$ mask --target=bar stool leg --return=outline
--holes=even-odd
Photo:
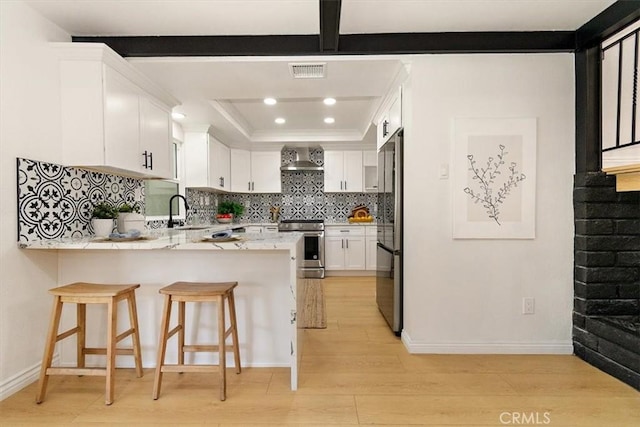
[[[220,400],[222,401],[226,400],[226,359],[225,336],[226,334],[225,319],[224,296],[217,296],[218,314],[218,339],[219,361],[220,383]]]
[[[113,297],[108,303],[108,326],[107,330],[106,369],[106,389],[105,404],[109,405],[113,402],[114,394],[115,364],[116,349],[117,325],[117,303]]]
[[[171,295],[165,295],[162,319],[158,349],[158,355],[155,373],[153,392],[152,396],[154,400],[158,399],[161,387],[162,377],[162,367],[164,363],[166,351],[171,311]]]
[[[232,330],[232,335],[234,355],[234,360],[236,368],[236,373],[239,374],[241,373],[241,369],[239,347],[239,342],[238,337],[236,316],[234,294],[232,290],[228,295],[228,299],[230,318],[230,322]]]
[[[137,310],[137,306],[135,296],[135,292],[131,291],[128,295],[127,299],[129,311],[130,324],[134,331],[132,338],[132,344],[134,356],[137,377],[139,378],[143,376],[142,362],[141,357],[141,350],[138,319]]]
[[[40,404],[44,399],[48,382],[47,370],[51,365],[56,342],[57,342],[57,336],[63,305],[59,296],[55,296],[54,299],[50,323],[44,351],[39,380],[38,393],[36,397],[36,403]]]
[[[179,328],[178,333],[178,365],[184,365],[184,360],[185,330],[185,301],[179,301],[178,306],[178,324]]]
[[[77,321],[77,368],[85,368],[86,358],[85,350],[86,346],[86,304],[76,303]]]

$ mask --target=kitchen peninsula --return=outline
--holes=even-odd
[[[150,230],[143,240],[117,242],[86,237],[35,241],[18,244],[25,250],[59,250],[59,285],[80,281],[102,283],[141,283],[136,295],[141,336],[143,367],[155,367],[162,303],[158,290],[174,281],[191,281],[214,282],[237,281],[236,305],[242,366],[259,367],[289,367],[291,371],[291,390],[297,390],[298,365],[297,360],[301,349],[297,326],[300,313],[296,306],[296,296],[304,279],[298,278],[297,272],[301,248],[301,233],[237,234],[238,240],[223,242],[204,241],[213,232],[230,229],[228,225],[221,225],[201,230]],[[198,335],[198,341],[213,341],[216,329],[215,307],[205,304],[187,306],[187,331]],[[59,344],[59,365],[72,365],[75,361],[75,344],[73,340]],[[89,322],[87,339],[91,345],[99,345],[91,339],[105,340],[105,322]],[[66,308],[63,314],[61,329],[71,327],[75,319],[73,308]],[[211,363],[211,353],[192,354],[195,363]],[[101,306],[88,308],[88,317],[106,316]],[[176,343],[170,342],[167,351],[167,360],[176,360]],[[87,363],[105,363],[103,358],[87,359]],[[118,360],[120,367],[129,367],[129,360]],[[197,340],[195,335],[187,335],[186,342]],[[125,321],[118,329],[126,328]]]

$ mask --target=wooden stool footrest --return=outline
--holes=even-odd
[[[106,376],[106,368],[85,368],[63,367],[51,367],[46,369],[46,375],[63,375],[86,376]]]
[[[135,329],[134,328],[130,328],[130,329],[120,334],[116,337],[116,343],[119,342],[125,338],[135,333]]]
[[[191,365],[178,364],[174,365],[163,365],[161,368],[161,372],[176,372],[180,373],[187,372],[196,372],[215,373],[219,373],[219,365]]]
[[[186,345],[182,347],[182,352],[219,352],[219,345]],[[230,344],[225,345],[225,349],[228,353],[234,351],[234,346]]]
[[[106,348],[84,348],[83,350],[83,354],[88,355],[106,355],[107,353]],[[135,353],[134,352],[133,348],[116,348],[115,353],[116,351],[116,355],[132,355]]]
[[[181,325],[177,325],[177,326],[172,329],[172,330],[168,332],[166,339],[168,340],[170,338],[178,332],[183,329]]]
[[[60,341],[78,332],[81,329],[77,326],[64,332],[56,336],[56,342]]]

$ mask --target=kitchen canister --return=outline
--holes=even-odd
[[[143,231],[145,228],[145,219],[143,215],[138,213],[132,212],[125,213],[121,212],[118,216],[117,221],[117,229],[119,233],[126,233],[132,230],[136,230]]]

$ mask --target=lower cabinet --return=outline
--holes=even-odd
[[[365,232],[365,250],[366,266],[366,270],[371,270],[375,271],[377,264],[377,226],[367,226]]]
[[[326,270],[366,270],[369,263],[367,259],[367,251],[365,232],[365,226],[327,226],[325,230],[325,266]],[[373,263],[373,269],[375,269],[375,257]]]

